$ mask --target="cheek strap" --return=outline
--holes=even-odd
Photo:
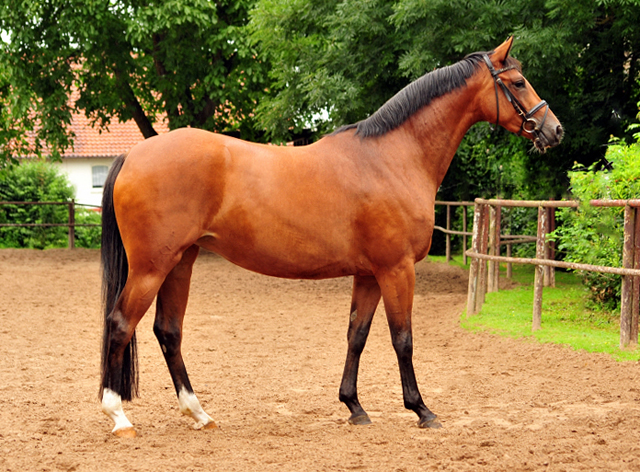
[[[498,85],[502,89],[507,99],[512,105],[517,113],[523,119],[518,136],[524,132],[536,135],[541,130],[545,123],[549,107],[546,101],[542,100],[530,110],[526,113],[524,107],[511,92],[499,77],[499,74],[509,70],[515,69],[515,65],[496,70],[493,65],[487,54],[483,54],[483,58],[491,74],[494,81],[494,87],[496,99],[496,106],[497,112],[496,125],[500,125],[499,95],[498,90]],[[532,116],[539,111],[542,107],[546,107],[544,115],[540,125]]]

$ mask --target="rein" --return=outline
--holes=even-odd
[[[510,91],[500,78],[499,75],[502,73],[515,68],[515,66],[510,66],[496,70],[494,67],[487,54],[483,54],[483,58],[491,74],[494,81],[494,86],[496,98],[497,116],[496,125],[499,125],[500,118],[498,85],[501,87],[507,99],[512,105],[517,113],[523,120],[518,136],[525,132],[529,134],[533,134],[537,136],[544,125],[549,110],[549,106],[545,100],[542,100],[527,112],[525,108]],[[539,111],[542,107],[546,107],[544,115],[540,124],[532,116]]]

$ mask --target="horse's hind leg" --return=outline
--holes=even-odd
[[[123,437],[134,437],[136,433],[122,408],[122,400],[130,400],[137,394],[137,361],[134,336],[135,328],[150,306],[163,280],[163,274],[153,272],[142,275],[133,274],[129,277],[116,303],[114,308],[105,320],[105,328],[103,352],[102,397],[102,411],[114,421],[115,425],[112,431],[115,435]]]
[[[154,326],[154,332],[159,342],[172,378],[178,397],[180,409],[183,414],[190,416],[195,420],[194,429],[204,428],[208,429],[216,428],[216,424],[202,408],[192,389],[183,360],[181,353],[182,327],[187,304],[192,268],[199,251],[199,247],[194,245],[186,250],[181,260],[167,276],[158,293],[156,315]]]
[[[357,378],[360,358],[368,336],[372,319],[381,296],[380,288],[375,278],[355,276],[353,286],[351,312],[348,333],[348,351],[343,375],[339,393],[339,398],[349,409],[351,413],[349,420],[351,424],[365,425],[371,423],[369,417],[359,402],[357,394]]]

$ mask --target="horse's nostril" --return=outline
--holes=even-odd
[[[558,125],[556,128],[556,134],[559,138],[560,137],[563,135],[563,129],[561,125]]]

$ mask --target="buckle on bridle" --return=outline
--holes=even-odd
[[[521,132],[524,131],[531,134],[534,134],[540,131],[546,120],[547,115],[549,110],[549,106],[545,100],[542,100],[528,112],[525,114],[523,123],[521,127]],[[533,118],[533,115],[543,107],[546,107],[544,115],[542,120],[540,124]],[[529,128],[526,126],[528,125],[532,126]]]

